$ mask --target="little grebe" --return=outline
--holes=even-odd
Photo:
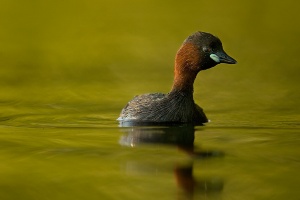
[[[186,123],[201,124],[209,121],[208,120],[201,107],[195,104],[193,97],[193,83],[199,71],[208,69],[222,63],[235,64],[236,60],[227,55],[224,51],[220,40],[216,37],[209,33],[201,32],[196,32],[185,40],[175,56],[174,80],[172,88],[168,94],[156,93],[139,95],[134,97],[122,110],[120,116],[117,120],[123,123],[129,122],[134,123]]]

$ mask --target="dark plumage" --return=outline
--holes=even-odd
[[[175,58],[174,79],[173,86],[169,94],[156,93],[139,95],[133,98],[123,109],[118,119],[120,122],[143,123],[186,123],[201,124],[208,121],[206,116],[201,108],[195,104],[193,97],[193,83],[199,71],[208,69],[220,63],[236,64],[236,61],[224,52],[221,41],[216,37],[208,33],[202,32],[196,32],[185,40],[183,44],[178,51]]]

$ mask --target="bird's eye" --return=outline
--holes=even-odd
[[[211,48],[209,47],[205,47],[207,46],[203,47],[203,51],[207,53],[211,52]]]

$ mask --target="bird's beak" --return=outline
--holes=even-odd
[[[210,54],[210,58],[214,60],[215,62],[220,63],[235,64],[237,63],[237,61],[228,55],[222,50],[212,54]]]

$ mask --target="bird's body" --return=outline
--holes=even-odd
[[[184,123],[191,122],[196,124],[203,123],[208,121],[202,109],[197,105],[194,102],[192,94],[188,94],[177,91],[178,92],[172,92],[167,94],[157,93],[139,95],[135,97],[125,106],[120,115],[120,119],[126,121],[132,121],[132,120],[148,122],[163,122],[167,123],[178,122]]]

